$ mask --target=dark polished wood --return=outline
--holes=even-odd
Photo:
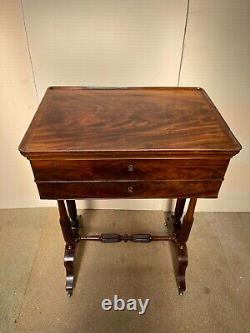
[[[65,243],[64,265],[66,270],[66,291],[70,297],[72,295],[74,280],[74,264],[75,246],[75,242],[74,237],[71,226],[70,220],[67,214],[67,211],[63,200],[58,200],[58,206],[60,218],[59,220],[66,245]]]
[[[75,200],[66,200],[68,210],[68,214],[70,218],[71,222],[72,228],[78,229],[79,227],[79,223],[77,217],[77,212]]]
[[[180,295],[186,290],[185,273],[188,262],[187,248],[186,244],[192,227],[194,211],[197,198],[216,198],[218,194],[231,158],[240,151],[241,147],[222,117],[204,90],[200,88],[151,88],[96,88],[74,87],[49,87],[19,147],[20,152],[29,159],[41,199],[58,200],[61,227],[66,245],[65,250],[64,263],[66,270],[66,290],[71,296],[74,282],[74,260],[77,243],[82,240],[98,240],[104,243],[114,243],[123,240],[144,243],[156,240],[171,241],[177,285]],[[88,198],[107,199],[126,198],[178,198],[174,214],[170,219],[168,235],[157,236],[148,234],[122,235],[113,233],[97,235],[80,235],[75,200]],[[190,198],[186,214],[184,214],[186,198]]]
[[[96,158],[98,152],[109,157],[115,157],[117,153],[126,156],[131,152],[135,152],[136,156],[141,153],[146,156],[151,151],[156,155],[160,152],[165,154],[176,155],[196,155],[201,153],[209,155],[220,154],[231,156],[239,152],[240,146],[223,119],[203,89],[199,88],[110,88],[49,87],[29,128],[19,148],[24,155],[30,157],[38,157],[58,154],[65,157],[73,157],[78,156]]]
[[[163,158],[161,159],[115,159],[93,160],[65,160],[63,164],[61,160],[31,160],[31,164],[34,172],[36,182],[43,181],[88,181],[133,180],[180,180],[205,180],[207,179],[222,180],[228,165],[229,160],[225,159],[199,159]]]
[[[174,215],[175,220],[175,224],[177,228],[181,226],[181,219],[183,215],[186,199],[187,198],[177,198],[177,199]]]
[[[63,200],[58,200],[58,206],[60,218],[59,220],[65,242],[67,245],[71,245],[75,243],[73,232],[72,234],[72,230],[70,220],[68,216],[66,208]]]
[[[164,198],[189,197],[193,196],[203,198],[216,198],[218,194],[222,181],[183,181],[160,181],[150,182],[146,181],[138,182],[134,181],[126,182],[122,181],[112,182],[53,182],[50,183],[46,182],[37,182],[37,184],[41,199],[70,199],[93,198],[106,198],[104,199],[117,198]]]
[[[88,240],[93,241],[99,241],[105,243],[114,243],[123,241],[125,242],[132,241],[130,242],[143,243],[148,243],[154,241],[171,241],[176,242],[176,238],[173,236],[168,236],[164,235],[158,236],[160,235],[142,234],[102,234],[100,235],[86,235],[80,236],[79,240],[83,240],[84,241]]]
[[[183,294],[186,289],[186,284],[185,277],[186,269],[188,265],[188,257],[187,246],[188,245],[184,244],[181,246],[177,243],[172,243],[171,246],[174,247],[174,251],[172,254],[174,265],[175,276],[178,289],[179,295],[183,295]]]
[[[186,213],[183,219],[182,226],[178,234],[178,242],[182,244],[182,243],[186,243],[188,239],[192,226],[194,218],[193,217],[195,209],[196,201],[197,203],[197,198],[191,198],[189,202],[188,208]]]

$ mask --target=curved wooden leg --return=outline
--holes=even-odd
[[[187,247],[185,243],[182,247],[178,243],[174,244],[176,253],[176,264],[175,271],[176,281],[178,289],[179,295],[183,295],[183,294],[186,289],[185,275],[186,269],[188,265],[188,258]]]
[[[188,265],[188,255],[186,243],[188,239],[192,226],[193,222],[193,218],[195,207],[197,200],[196,198],[191,198],[189,202],[188,208],[181,224],[181,216],[182,218],[185,203],[185,199],[178,199],[176,205],[175,214],[172,219],[171,230],[172,234],[175,234],[177,241],[172,244],[173,253],[172,254],[174,266],[176,281],[179,293],[179,295],[183,295],[183,294],[186,289],[185,275],[186,269]]]
[[[71,222],[72,228],[78,229],[79,227],[79,222],[77,216],[77,212],[75,200],[66,200],[68,212]]]
[[[67,213],[67,211],[63,200],[58,200],[58,205],[60,217],[60,223],[63,235],[66,245],[65,244],[64,264],[66,271],[66,291],[68,294],[68,296],[71,296],[73,291],[74,281],[74,261],[76,245],[76,237],[72,229],[71,223]]]
[[[75,245],[71,246],[66,244],[65,247],[64,261],[64,265],[66,270],[66,291],[69,297],[73,296],[72,295],[74,283],[74,263],[75,249]]]

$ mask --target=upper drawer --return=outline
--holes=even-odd
[[[31,163],[36,181],[67,181],[118,180],[192,180],[223,179],[229,160],[203,159],[136,159],[132,160],[122,159],[109,159],[105,160],[56,160],[52,161],[46,160],[31,160]]]

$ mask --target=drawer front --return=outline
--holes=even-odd
[[[53,161],[41,160],[35,160],[31,161],[32,167],[36,181],[89,181],[122,180],[195,180],[223,179],[229,160],[203,159],[141,159],[135,160],[119,159],[112,159],[110,160],[57,160]]]
[[[100,199],[103,198],[107,199],[110,198],[165,198],[188,197],[211,197],[217,197],[220,186],[222,181],[212,180],[214,181],[147,181],[99,182],[98,181],[92,182],[37,182],[37,184],[41,199],[73,199],[96,198]]]

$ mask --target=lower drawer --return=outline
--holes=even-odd
[[[115,182],[109,181],[100,182],[96,181],[92,182],[37,182],[39,193],[41,199],[72,199],[95,198],[99,199],[118,198],[166,198],[189,197],[217,197],[222,181],[223,180],[197,181],[185,181],[119,181]]]

